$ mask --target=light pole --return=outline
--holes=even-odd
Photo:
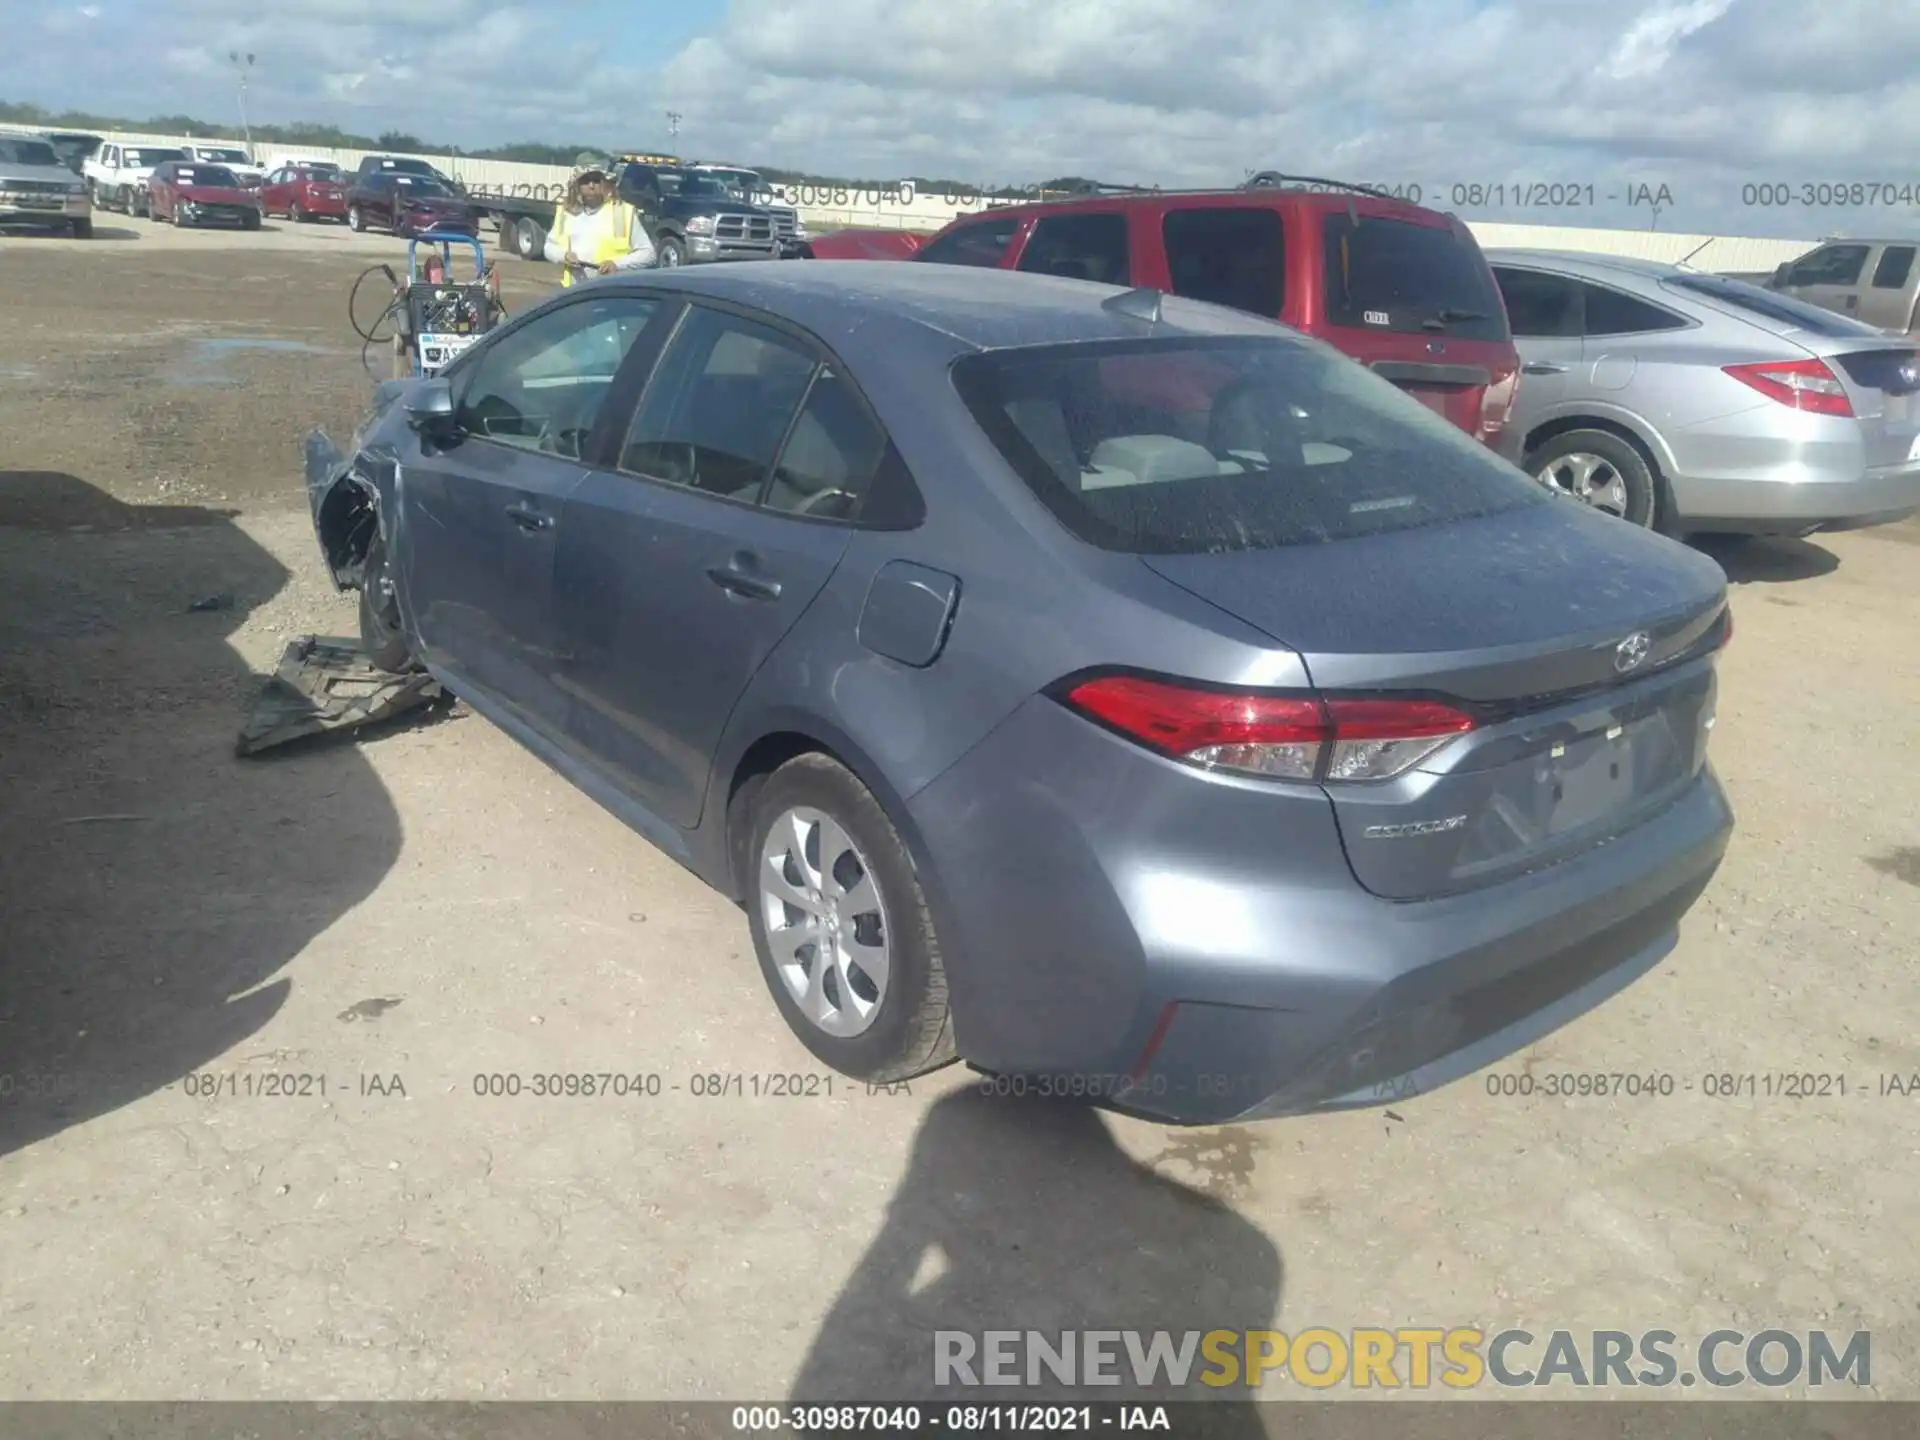
[[[677,141],[679,126],[682,116],[680,112],[670,110],[666,112],[670,142]]]
[[[250,130],[246,107],[246,96],[248,75],[255,62],[255,55],[249,52],[244,55],[236,51],[230,51],[230,60],[238,72],[239,80],[239,97],[240,117],[242,121],[244,141],[250,158],[252,154]]]

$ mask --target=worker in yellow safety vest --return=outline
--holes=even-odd
[[[654,265],[657,253],[636,208],[612,195],[614,166],[606,157],[586,151],[577,157],[565,196],[559,204],[544,247],[546,260],[563,266],[562,285],[570,286],[580,279]]]

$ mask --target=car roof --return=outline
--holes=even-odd
[[[1445,213],[1400,197],[1361,191],[1304,189],[1287,186],[1231,187],[1134,191],[1119,189],[1042,199],[994,201],[979,210],[960,215],[951,224],[956,225],[989,216],[1067,213],[1086,209],[1103,210],[1159,209],[1178,204],[1269,209],[1285,206],[1327,211],[1345,211],[1351,206],[1357,214],[1386,218],[1422,217],[1428,224],[1446,224]]]
[[[1142,338],[1150,332],[1141,321],[1102,307],[1124,288],[1019,271],[899,261],[815,261],[793,260],[652,270],[629,280],[630,286],[683,291],[761,309],[812,331],[851,363],[888,364],[893,346],[906,341],[954,355],[974,350],[1065,342]],[[1243,312],[1163,295],[1162,324],[1151,333],[1300,338],[1279,323]]]
[[[1599,280],[1631,278],[1654,281],[1692,272],[1681,265],[1636,257],[1573,251],[1497,247],[1484,249],[1483,253],[1491,266],[1507,263]]]

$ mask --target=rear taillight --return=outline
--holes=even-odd
[[[1797,410],[1830,416],[1851,417],[1854,413],[1844,385],[1823,361],[1815,359],[1796,361],[1773,361],[1722,367],[1725,373],[1774,400]]]
[[[1496,444],[1509,419],[1518,391],[1519,373],[1517,368],[1501,375],[1485,388],[1483,396],[1479,438],[1488,445]]]
[[[1305,695],[1278,695],[1204,689],[1140,677],[1112,675],[1080,682],[1065,694],[1068,705],[1135,741],[1166,755],[1203,768],[1274,779],[1339,782],[1378,781],[1400,775],[1474,727],[1474,718],[1457,708],[1433,700]]]

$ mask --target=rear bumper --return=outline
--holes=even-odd
[[[1049,701],[1033,701],[910,803],[942,932],[953,937],[948,968],[958,1049],[973,1064],[1007,1078],[1009,1093],[1084,1095],[1165,1123],[1206,1124],[1401,1101],[1455,1079],[1530,1043],[1627,986],[1673,948],[1679,922],[1717,870],[1733,820],[1719,783],[1708,769],[1662,812],[1623,837],[1556,866],[1469,893],[1416,903],[1379,900],[1354,881],[1325,795],[1210,781],[1089,728]]]
[[[1723,479],[1695,477],[1672,482],[1677,508],[1686,523],[1699,528],[1712,521],[1712,528],[1755,533],[1807,533],[1817,529],[1845,529],[1889,522],[1920,511],[1920,460],[1896,466],[1837,475],[1807,467],[1800,476],[1775,479]]]

